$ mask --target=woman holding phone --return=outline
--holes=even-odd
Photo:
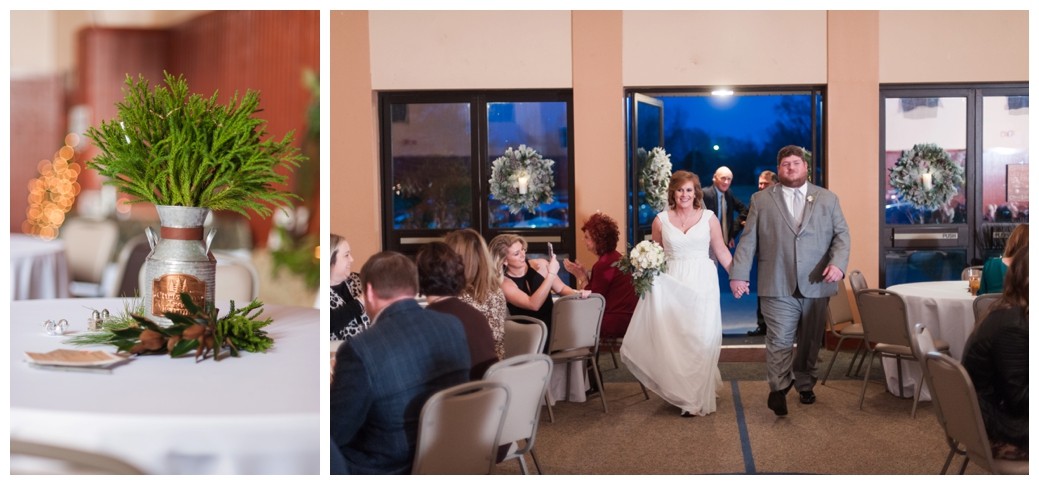
[[[505,294],[509,314],[530,316],[542,320],[547,326],[551,327],[553,305],[550,295],[554,293],[563,296],[578,294],[585,298],[591,292],[575,290],[562,282],[558,277],[560,266],[549,244],[549,259],[526,259],[527,243],[521,236],[510,234],[501,234],[492,239],[488,247],[494,262],[494,267],[501,278],[501,287]]]

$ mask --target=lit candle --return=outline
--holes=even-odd
[[[924,190],[929,191],[933,188],[932,175],[929,171],[925,173],[921,174],[921,180]]]
[[[518,188],[520,194],[526,194],[528,189],[528,185],[530,176],[525,172],[518,177]]]

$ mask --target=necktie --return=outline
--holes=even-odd
[[[804,204],[803,196],[800,190],[794,190],[793,196],[792,211],[792,215],[795,222],[800,226],[802,219]]]
[[[725,215],[726,211],[725,198],[723,192],[719,191],[719,199],[718,204],[719,212],[718,216],[721,222],[721,227],[724,241],[728,243],[728,233],[727,218]]]

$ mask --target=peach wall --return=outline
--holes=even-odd
[[[1003,82],[1028,80],[1028,11],[882,11],[879,16],[881,57],[879,67],[880,83],[959,82]]]
[[[838,195],[851,232],[852,244],[848,270],[859,269],[874,288],[879,283],[879,215],[878,211],[879,177],[879,82],[877,66],[879,62],[878,39],[878,12],[831,11],[827,15],[828,68],[827,73],[827,124],[828,188]]]
[[[826,11],[624,11],[624,85],[632,87],[823,84],[826,78]]]
[[[625,123],[623,110],[618,108],[623,97],[622,67],[622,13],[615,11],[574,11],[573,17],[574,141],[575,171],[575,200],[578,241],[581,237],[580,227],[596,210],[608,214],[618,222],[622,236],[618,246],[622,251],[626,247],[625,152]],[[598,258],[578,242],[576,256],[588,267]]]
[[[411,89],[493,89],[568,88],[571,84],[570,11],[374,11],[369,13],[371,38],[372,86],[378,90]]]
[[[381,250],[381,212],[379,201],[379,173],[375,101],[371,81],[371,69],[369,51],[369,14],[365,11],[333,11],[330,15],[331,70],[330,111],[330,138],[329,168],[330,182],[329,232],[345,236],[355,257],[354,270],[358,270],[368,257]]]

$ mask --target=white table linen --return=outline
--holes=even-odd
[[[588,378],[587,366],[585,362],[577,362],[570,364],[554,364],[551,375],[549,384],[550,396],[550,401],[553,405],[557,401],[586,402],[586,391],[590,389],[590,384]],[[567,370],[568,366],[571,382],[571,388],[569,394],[567,392]]]
[[[10,252],[11,300],[67,298],[69,294],[69,270],[63,242],[59,240],[45,240],[23,234],[10,234]]]
[[[934,339],[942,339],[949,343],[951,356],[957,360],[961,359],[965,344],[974,327],[973,302],[975,297],[968,292],[967,280],[912,283],[890,286],[887,290],[901,295],[906,303],[908,323],[911,330],[918,323],[924,323]],[[906,397],[913,397],[918,382],[922,382],[920,366],[915,362],[903,362],[902,366],[903,378],[903,392]],[[895,359],[885,358],[883,362],[887,387],[891,393],[898,395],[898,371]],[[931,400],[926,386],[922,391],[920,401]]]
[[[267,329],[275,344],[267,353],[241,353],[239,358],[227,356],[217,363],[211,358],[196,364],[193,355],[174,359],[166,355],[140,356],[115,366],[110,374],[37,369],[26,364],[24,351],[46,352],[59,348],[115,350],[110,346],[77,347],[63,342],[72,334],[84,332],[91,309],[107,308],[114,314],[122,313],[125,299],[67,299],[11,302],[11,437],[95,451],[115,456],[153,474],[320,474],[320,385],[328,385],[319,372],[320,340],[319,311],[313,308],[265,305],[263,315],[274,319]],[[40,325],[45,319],[67,319],[71,326],[65,336],[46,336]]]

